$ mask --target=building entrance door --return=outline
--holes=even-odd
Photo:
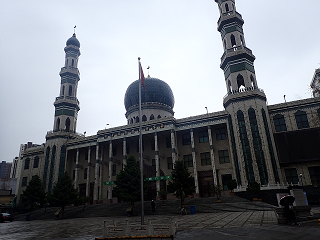
[[[214,184],[213,179],[213,172],[211,171],[200,171],[202,172],[198,172],[198,177],[199,191],[200,197],[209,197],[211,196],[211,192],[210,190],[212,185]]]

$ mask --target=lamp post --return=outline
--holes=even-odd
[[[205,108],[207,112],[208,115],[208,108],[206,106]]]

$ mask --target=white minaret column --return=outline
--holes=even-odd
[[[208,127],[208,135],[210,147],[210,156],[212,165],[213,175],[214,184],[218,184],[217,179],[216,168],[214,158],[214,153],[213,144],[211,131],[211,127],[209,125]]]
[[[160,175],[160,167],[159,156],[158,141],[157,132],[155,132],[154,135],[155,152],[155,156],[156,168],[156,177],[159,177]],[[160,192],[160,180],[156,181],[156,186],[157,194],[159,190]]]
[[[95,176],[94,193],[94,199],[93,199],[95,202],[98,201],[98,196],[99,192],[98,194],[99,176],[99,161],[100,163],[99,156],[99,144],[97,144],[96,149],[96,157],[95,172]]]
[[[86,190],[86,196],[88,197],[90,193],[90,176],[91,160],[91,146],[89,146],[88,149],[88,157],[87,172]]]
[[[79,168],[80,168],[79,163],[79,148],[77,148],[76,159],[75,175],[75,188],[78,188],[78,184]]]
[[[174,129],[171,129],[171,142],[172,154],[172,158],[173,166],[174,168],[174,164],[176,160],[176,153],[175,138],[175,133]]]
[[[109,182],[112,181],[112,171],[113,163],[112,152],[113,154],[112,147],[112,140],[110,140],[109,145],[109,175],[108,180]],[[108,199],[111,200],[112,198],[112,187],[110,184],[108,187]]]
[[[194,174],[195,186],[195,191],[196,195],[199,195],[198,178],[197,175],[197,167],[196,162],[195,149],[194,138],[193,129],[190,129],[191,141],[192,151],[193,167]]]
[[[127,165],[127,161],[126,163],[127,157],[126,142],[126,137],[124,137],[123,140],[123,168]]]

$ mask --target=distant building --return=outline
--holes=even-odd
[[[6,161],[2,161],[0,164],[0,179],[5,179],[10,178],[10,175],[12,163],[7,163]]]
[[[169,84],[157,78],[149,77],[145,79],[145,91],[136,80],[126,90],[124,102],[126,110],[127,125],[107,129],[97,130],[97,135],[85,136],[76,132],[79,107],[77,91],[80,74],[77,67],[80,54],[80,44],[75,34],[67,40],[65,49],[65,63],[60,72],[60,92],[54,103],[55,109],[53,130],[46,133],[46,141],[43,145],[21,146],[18,168],[18,187],[16,193],[20,196],[30,180],[36,174],[40,176],[47,192],[50,192],[60,176],[66,171],[70,174],[81,195],[90,196],[96,201],[112,202],[117,200],[113,192],[113,182],[116,178],[116,174],[125,166],[127,157],[132,154],[139,162],[139,122],[142,121],[143,151],[144,171],[150,181],[149,198],[154,199],[160,189],[168,189],[166,177],[170,176],[175,161],[182,160],[194,177],[196,190],[195,196],[207,197],[210,184],[221,184],[226,191],[228,180],[236,179],[238,186],[237,191],[245,191],[249,182],[255,181],[261,184],[263,190],[272,189],[286,189],[289,184],[302,185],[319,192],[320,178],[320,141],[319,132],[320,98],[317,97],[267,106],[267,98],[265,93],[258,85],[254,65],[255,57],[252,52],[246,45],[243,28],[244,20],[236,10],[234,0],[216,0],[220,11],[218,26],[224,49],[220,66],[224,73],[226,88],[226,94],[223,100],[224,110],[180,119],[174,118],[174,96]],[[142,116],[140,120],[138,112],[138,89],[142,89]],[[202,97],[200,93],[190,93],[190,97]],[[291,84],[290,79],[282,79]]]

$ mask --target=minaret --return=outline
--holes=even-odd
[[[246,47],[243,28],[244,21],[241,15],[236,11],[235,0],[215,0],[219,7],[220,15],[218,22],[218,30],[221,35],[224,51],[221,60],[221,68],[224,72],[227,94],[224,98],[223,103],[226,110],[229,114],[230,138],[234,161],[235,173],[238,184],[246,187],[249,182],[255,181],[263,185],[280,183],[279,170],[279,165],[276,154],[274,140],[271,134],[270,123],[266,101],[267,100],[263,90],[258,88],[254,66],[255,57],[250,49]]]
[[[78,82],[80,79],[80,74],[78,68],[78,59],[80,55],[80,43],[76,37],[75,32],[72,37],[67,40],[64,50],[66,54],[65,57],[65,66],[61,68],[60,74],[61,80],[60,95],[56,99],[54,103],[55,109],[55,114],[53,131],[56,132],[57,131],[76,132],[76,127],[78,111],[80,110],[79,103],[77,96],[77,92]]]

